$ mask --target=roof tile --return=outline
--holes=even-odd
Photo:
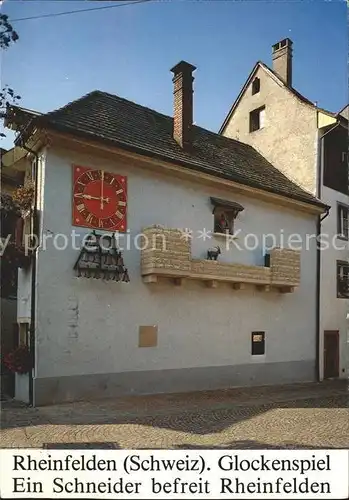
[[[82,135],[95,140],[104,141],[127,149],[131,149],[143,155],[157,157],[199,171],[302,201],[323,206],[321,202],[291,181],[251,146],[212,132],[197,126],[193,126],[193,143],[190,152],[182,149],[172,137],[173,118],[114,95],[99,91],[94,91],[55,111],[34,118],[33,122],[38,122],[43,126],[69,133]]]

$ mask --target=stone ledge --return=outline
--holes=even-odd
[[[260,266],[252,266],[234,263],[230,264],[211,260],[191,258],[191,241],[183,240],[181,230],[164,228],[153,226],[142,230],[146,236],[164,237],[167,248],[163,249],[157,247],[145,249],[141,253],[141,266],[144,283],[156,283],[158,278],[169,278],[177,285],[181,285],[184,279],[188,279],[204,281],[211,288],[217,288],[217,282],[231,283],[234,289],[242,289],[244,284],[253,284],[261,291],[268,291],[276,288],[282,293],[288,293],[293,292],[300,282],[300,253],[294,250],[277,248],[270,251],[270,267]]]

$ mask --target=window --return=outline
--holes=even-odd
[[[323,182],[325,186],[344,194],[349,194],[349,188],[348,151],[348,131],[343,127],[338,127],[323,138]]]
[[[251,343],[251,351],[252,355],[264,355],[265,353],[265,332],[252,332]]]
[[[262,107],[257,109],[250,112],[250,132],[253,132],[260,129],[264,127],[265,121],[265,106]]]
[[[240,204],[235,202],[211,197],[211,204],[215,207],[213,208],[214,220],[214,233],[220,234],[233,235],[234,233],[234,221],[239,213],[245,209]]]
[[[337,297],[340,298],[349,298],[349,263],[344,261],[337,261]]]
[[[349,239],[349,228],[348,224],[349,212],[349,207],[338,203],[337,209],[338,207],[337,228],[337,233],[339,238],[347,240]]]
[[[29,345],[29,323],[19,323],[18,332],[18,345],[22,345],[27,346]]]
[[[253,80],[252,85],[252,95],[259,93],[260,89],[260,79],[257,77]]]
[[[234,224],[235,216],[227,211],[220,209],[222,210],[216,210],[214,216],[214,233],[229,234],[231,235],[234,234]]]

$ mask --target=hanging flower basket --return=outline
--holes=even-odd
[[[34,183],[31,181],[24,186],[22,186],[16,189],[12,196],[14,202],[19,208],[22,213],[30,211],[33,203],[35,190],[34,187]]]
[[[13,373],[24,374],[28,373],[32,369],[31,357],[30,352],[28,347],[22,345],[7,354],[4,358],[3,362],[7,369]]]
[[[0,208],[1,214],[3,218],[8,217],[12,217],[19,216],[20,214],[19,208],[16,203],[13,199],[11,195],[7,193],[1,193],[0,202]]]

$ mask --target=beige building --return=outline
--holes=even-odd
[[[287,38],[272,46],[273,69],[262,62],[258,61],[248,77],[245,84],[230,110],[220,130],[222,135],[250,144],[255,148],[289,178],[331,207],[329,213],[319,221],[318,230],[322,251],[318,250],[318,290],[317,294],[318,354],[318,378],[346,377],[348,363],[347,346],[347,321],[349,289],[348,282],[349,271],[348,256],[348,220],[349,202],[348,177],[348,105],[336,114],[321,108],[295,90],[292,84],[292,41]]]

